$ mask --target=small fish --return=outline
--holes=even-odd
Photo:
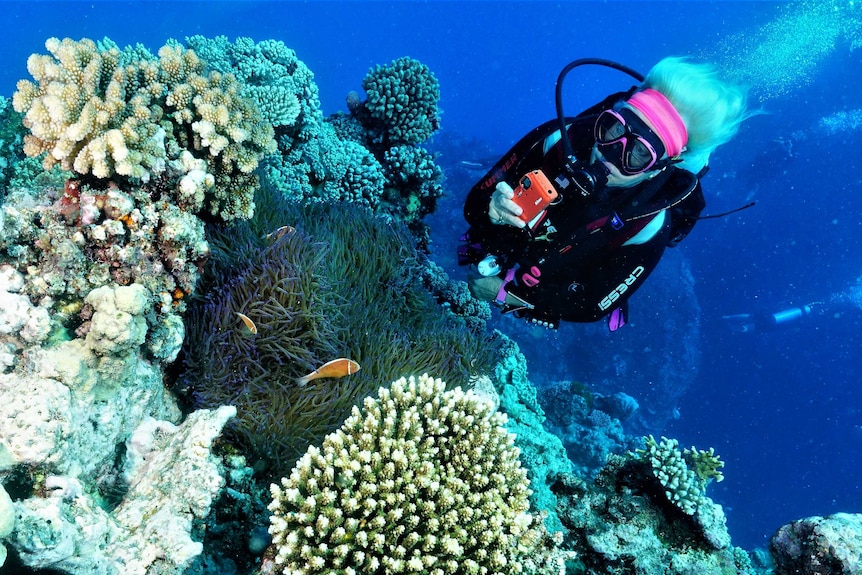
[[[478,162],[466,160],[462,160],[458,162],[462,166],[469,169],[478,170],[484,169],[484,165]]]
[[[256,335],[258,332],[257,326],[255,324],[249,317],[244,314],[239,312],[235,312],[237,316],[241,319],[247,329],[251,334]]]
[[[266,235],[264,238],[272,242],[276,241],[285,235],[293,233],[296,230],[291,226],[285,225],[280,227],[274,231]]]
[[[355,361],[345,358],[340,358],[329,361],[305,376],[297,379],[298,386],[304,386],[310,381],[320,378],[339,378],[356,372],[361,369],[360,365]]]

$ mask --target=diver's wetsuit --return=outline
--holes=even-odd
[[[632,188],[608,188],[585,199],[575,190],[561,189],[555,181],[561,200],[547,209],[546,216],[533,230],[491,224],[488,214],[490,200],[498,182],[505,181],[515,187],[519,179],[530,170],[541,169],[552,182],[564,171],[564,151],[559,139],[558,123],[554,119],[534,129],[517,143],[469,192],[464,209],[465,218],[471,226],[466,237],[469,255],[461,263],[475,263],[486,255],[497,255],[505,262],[499,277],[504,277],[507,270],[517,266],[513,281],[506,286],[507,291],[529,303],[534,308],[514,310],[529,320],[556,327],[559,321],[588,322],[599,320],[624,304],[656,266],[666,246],[675,246],[690,232],[705,205],[698,176],[671,165],[655,177]],[[567,118],[569,137],[575,157],[587,162],[594,142],[593,127],[598,113],[631,94],[627,92],[613,95],[574,118]]]

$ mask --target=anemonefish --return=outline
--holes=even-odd
[[[299,386],[304,386],[310,381],[320,378],[339,378],[356,372],[361,369],[360,365],[355,361],[345,358],[340,358],[330,361],[324,364],[310,373],[296,380]]]
[[[235,312],[238,317],[240,318],[248,332],[254,335],[258,333],[257,327],[253,321],[248,317],[244,314],[239,312]]]

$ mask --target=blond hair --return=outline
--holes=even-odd
[[[682,155],[682,167],[697,174],[706,165],[710,155],[718,146],[727,142],[736,134],[742,121],[754,114],[747,112],[747,88],[726,83],[719,79],[715,66],[703,63],[693,63],[681,57],[667,57],[658,62],[649,72],[644,81],[643,87],[657,90],[667,97],[679,113],[688,130],[688,142]]]

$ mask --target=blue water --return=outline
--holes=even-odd
[[[806,46],[801,52],[814,58],[809,68],[780,57],[770,69],[776,77],[768,88],[753,81],[752,104],[768,113],[749,119],[733,143],[717,150],[704,186],[710,213],[731,210],[755,198],[756,207],[723,219],[701,222],[680,248],[696,280],[696,296],[702,311],[702,363],[675,407],[680,419],[671,419],[661,433],[678,438],[682,444],[715,448],[726,462],[724,483],[711,486],[710,495],[725,507],[734,543],[749,549],[763,545],[779,525],[803,516],[862,511],[859,453],[862,449],[862,401],[859,397],[862,311],[855,305],[769,333],[736,333],[721,316],[746,312],[771,312],[843,294],[862,276],[862,259],[857,248],[862,238],[862,127],[848,127],[833,133],[820,127],[821,118],[862,108],[862,50],[853,50],[853,28],[823,45]],[[345,110],[345,94],[358,89],[369,68],[408,54],[428,65],[441,81],[442,134],[475,141],[476,155],[462,158],[477,162],[504,151],[529,128],[553,116],[554,83],[560,68],[573,59],[588,56],[615,59],[644,72],[664,55],[689,55],[723,61],[726,70],[776,33],[776,26],[812,5],[763,2],[86,2],[3,2],[0,16],[4,37],[0,47],[0,93],[10,97],[19,78],[27,77],[26,58],[31,52],[44,52],[44,40],[50,36],[98,39],[106,35],[121,45],[139,42],[154,51],[168,39],[196,34],[283,40],[315,73],[325,114]],[[616,72],[590,71],[572,75],[565,86],[571,112],[631,83]],[[458,199],[467,189],[450,187],[435,237],[444,247],[461,227]],[[530,366],[530,378],[540,386],[547,370],[579,379],[579,367],[557,358]],[[649,353],[650,342],[629,333],[628,361],[636,363]],[[565,332],[576,339],[595,332],[576,325]],[[835,3],[849,21],[858,16],[847,3]]]

